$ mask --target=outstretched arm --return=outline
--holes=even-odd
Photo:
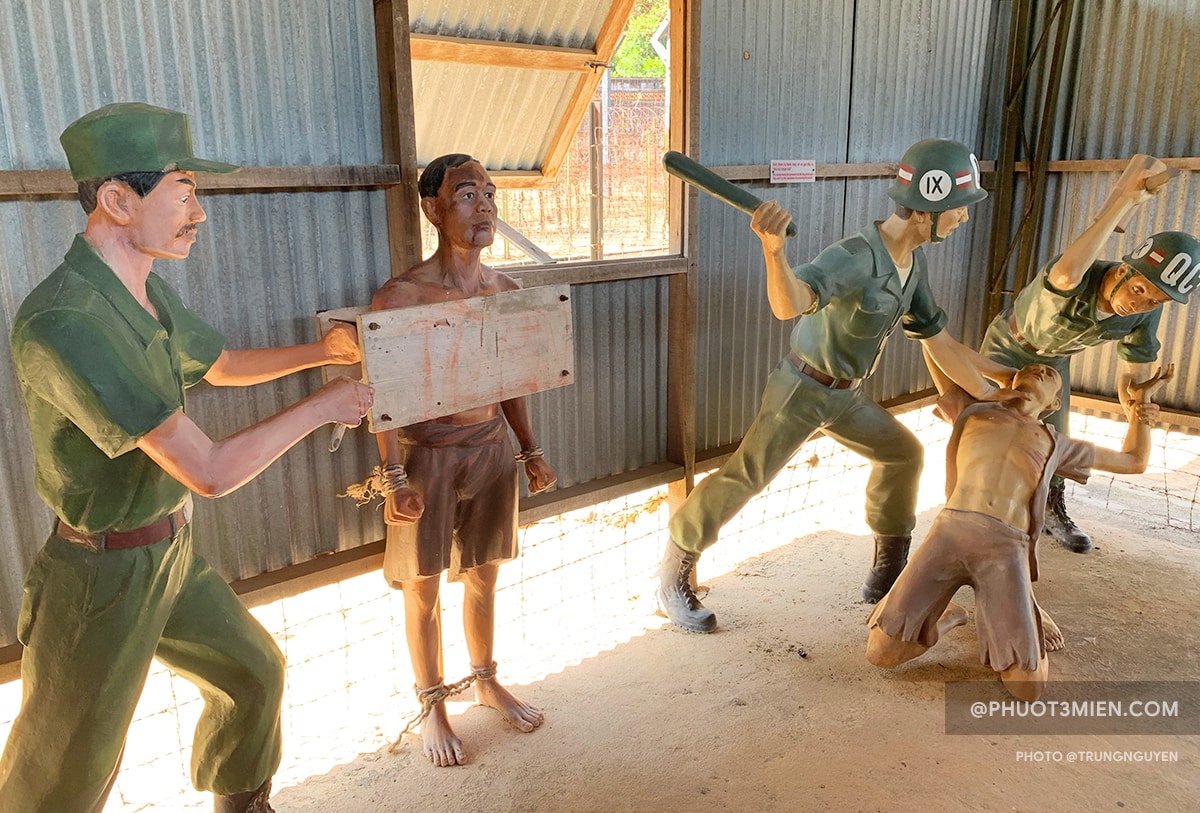
[[[818,299],[811,287],[793,274],[785,253],[786,229],[792,217],[775,201],[767,201],[757,208],[752,216],[751,227],[758,236],[762,244],[766,268],[767,295],[772,312],[778,320],[788,320],[813,311],[818,303]]]
[[[1129,211],[1147,201],[1152,193],[1146,190],[1145,183],[1148,176],[1165,169],[1165,165],[1155,161],[1155,167],[1133,174],[1119,196],[1113,198],[1092,223],[1070,244],[1048,272],[1047,280],[1052,287],[1060,291],[1068,291],[1078,287],[1086,272],[1096,260],[1115,227]]]
[[[138,447],[170,475],[192,491],[206,497],[220,497],[240,487],[257,475],[292,446],[319,426],[332,422],[356,426],[372,405],[372,390],[368,387],[345,377],[338,377],[313,394],[272,416],[219,441],[212,441],[181,409],[138,441]]]
[[[353,364],[361,359],[354,327],[343,324],[334,324],[321,340],[305,344],[274,348],[264,348],[223,351],[204,377],[207,382],[215,386],[247,386],[273,380],[298,371],[328,364]]]
[[[1147,467],[1150,449],[1151,427],[1158,421],[1159,407],[1149,401],[1152,395],[1173,377],[1174,365],[1169,363],[1165,370],[1158,369],[1148,379],[1132,383],[1129,387],[1129,399],[1121,401],[1129,421],[1121,452],[1100,447],[1096,447],[1094,468],[1115,473],[1143,473]]]
[[[1016,370],[991,360],[963,345],[943,330],[931,337],[921,340],[922,349],[928,366],[940,393],[945,391],[947,379],[956,384],[977,400],[996,401],[1016,398],[1027,399],[1025,394],[1007,388]]]

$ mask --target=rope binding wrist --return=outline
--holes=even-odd
[[[408,479],[404,466],[398,463],[392,463],[374,467],[372,474],[360,483],[353,484],[347,487],[346,491],[338,496],[353,498],[358,506],[366,505],[376,498],[385,498],[408,486]]]
[[[523,449],[514,455],[516,462],[521,463],[525,463],[535,458],[540,458],[544,456],[543,449],[539,446],[535,446],[527,449]]]

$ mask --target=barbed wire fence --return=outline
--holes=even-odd
[[[655,488],[521,527],[521,556],[500,569],[496,617],[499,678],[509,686],[526,687],[554,673],[589,660],[665,623],[653,615],[653,575],[665,546],[668,514],[666,488]],[[284,717],[284,758],[274,784],[281,789],[363,755],[382,753],[417,707],[404,636],[403,597],[375,571],[253,609],[254,614],[273,635],[288,659]],[[714,579],[814,531],[835,530],[868,544],[869,531],[860,518],[868,464],[829,439],[819,437],[805,445],[774,482],[723,529],[719,543],[706,552],[699,571],[703,581]],[[188,784],[191,737],[203,703],[191,683],[155,663],[130,729],[122,770],[106,811],[177,811],[210,809],[212,797],[194,792]],[[1156,428],[1150,468],[1143,476],[1095,474],[1087,486],[1073,486],[1072,499],[1101,505],[1118,521],[1170,536],[1171,542],[1199,550],[1200,437]],[[925,408],[898,415],[928,449],[919,510],[927,517],[943,500],[944,454],[949,428]],[[444,648],[447,682],[467,674],[470,668],[461,630],[461,587],[447,583],[443,589]],[[1100,417],[1075,415],[1073,435],[1113,448],[1120,446],[1125,424]],[[0,685],[0,738],[6,737],[20,702],[20,681]],[[456,699],[459,711],[471,702]]]
[[[607,97],[598,90],[593,103],[604,106],[605,142],[603,153],[603,253],[606,258],[661,253],[667,249],[669,234],[668,177],[660,162],[667,147],[666,97],[663,80],[639,78],[612,79]],[[559,261],[588,259],[591,255],[591,206],[589,117],[585,115],[554,182],[538,189],[504,189],[502,180],[498,181],[497,204],[499,217]],[[497,265],[532,263],[522,250],[499,234],[493,246],[482,255],[485,262]],[[425,257],[430,255],[437,244],[436,231],[423,219],[422,238]]]

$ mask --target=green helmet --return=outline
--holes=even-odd
[[[888,195],[899,204],[915,211],[941,212],[976,203],[986,198],[988,193],[979,186],[980,173],[977,158],[966,146],[956,141],[945,139],[926,139],[913,144],[905,153],[901,160],[895,182],[888,191]]]
[[[1200,284],[1200,240],[1189,234],[1177,231],[1167,231],[1153,234],[1123,258],[1124,262],[1159,288],[1176,302],[1187,303],[1190,291]]]

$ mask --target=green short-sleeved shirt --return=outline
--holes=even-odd
[[[184,389],[199,382],[223,350],[224,337],[185,306],[174,289],[152,272],[147,279],[147,292],[159,315],[158,321],[142,308],[80,234],[60,266],[25,298],[15,317],[11,340],[15,364],[32,428],[38,494],[68,525],[89,533],[140,528],[183,505],[189,491],[136,447],[138,440],[184,406]]]
[[[920,339],[930,338],[943,330],[948,317],[934,299],[929,283],[925,255],[919,247],[913,251],[913,269],[903,288],[893,262],[879,235],[877,224],[830,246],[810,262],[793,269],[794,276],[811,287],[818,299],[816,311],[801,318],[793,329],[790,340],[791,349],[812,366],[836,378],[849,379],[866,377],[873,371],[886,340],[900,323],[909,338]]]
[[[1045,356],[1068,356],[1107,341],[1118,340],[1118,356],[1129,363],[1148,363],[1157,359],[1160,347],[1157,335],[1162,306],[1148,312],[1126,316],[1113,315],[1097,321],[1096,307],[1102,281],[1106,272],[1120,263],[1113,261],[1096,261],[1085,273],[1079,285],[1071,291],[1058,291],[1048,283],[1048,273],[1060,255],[1044,265],[1037,276],[1018,293],[1013,305],[1014,322],[1024,342],[1034,346]]]

